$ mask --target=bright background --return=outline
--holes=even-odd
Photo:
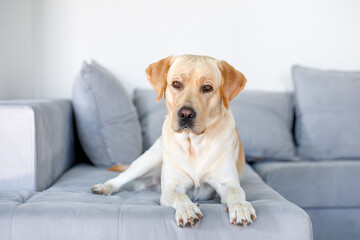
[[[254,89],[284,91],[292,90],[290,69],[293,64],[297,64],[325,69],[348,70],[360,70],[360,1],[356,0],[243,0],[223,0],[219,1],[205,0],[127,0],[0,0],[0,99],[27,98],[71,98],[73,79],[80,69],[82,60],[94,59],[108,69],[120,79],[130,93],[136,87],[150,88],[145,76],[144,69],[151,63],[169,55],[186,53],[207,55],[226,60],[236,68],[244,73],[248,80],[247,89]]]

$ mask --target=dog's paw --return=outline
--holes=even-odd
[[[196,225],[200,220],[203,216],[200,210],[199,205],[200,204],[196,204],[192,203],[193,204],[184,204],[177,208],[175,214],[175,219],[178,226],[183,227],[191,227]]]
[[[107,196],[111,195],[112,191],[113,191],[113,187],[111,185],[105,184],[98,184],[94,186],[91,189],[92,193],[102,195],[107,195]]]
[[[228,204],[228,206],[226,210],[229,214],[230,223],[234,224],[235,225],[241,225],[246,226],[251,223],[256,219],[256,214],[255,210],[251,204],[251,203],[250,203],[246,201],[240,203],[234,204]]]

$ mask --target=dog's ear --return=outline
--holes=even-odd
[[[146,74],[149,81],[153,88],[157,91],[158,95],[157,100],[158,102],[162,97],[164,91],[165,91],[167,83],[167,74],[172,62],[173,58],[173,56],[169,56],[169,57],[163,59],[148,66],[146,70]]]
[[[235,97],[243,90],[245,86],[247,81],[244,75],[229,64],[225,61],[219,61],[218,64],[221,74],[222,79],[220,91],[224,105],[228,110],[229,108],[229,104],[231,100]]]

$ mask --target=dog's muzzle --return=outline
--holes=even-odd
[[[179,112],[178,110],[179,126],[181,128],[186,128],[186,127],[191,129],[193,127],[195,118],[196,118],[196,114],[195,110],[191,107],[183,106],[185,107],[180,108]]]

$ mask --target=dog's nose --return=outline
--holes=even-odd
[[[183,107],[178,111],[178,115],[181,121],[185,122],[189,122],[196,117],[196,113],[194,109],[190,107]]]

